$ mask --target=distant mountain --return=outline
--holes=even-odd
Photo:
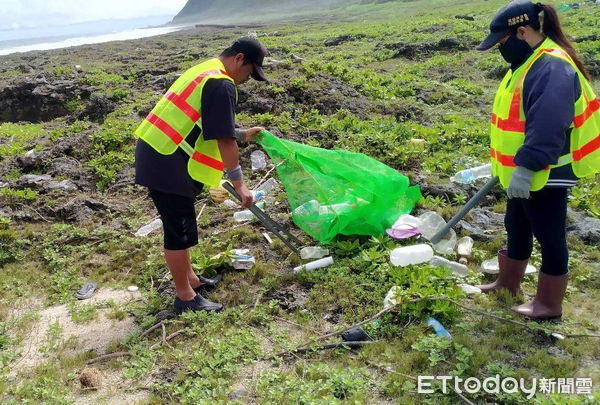
[[[274,13],[290,11],[298,11],[310,9],[324,9],[334,4],[349,3],[348,1],[340,0],[189,0],[177,16],[173,19],[172,23],[186,23],[204,20],[208,18],[216,18],[219,20],[225,20],[230,17],[248,15],[258,15],[255,13]]]

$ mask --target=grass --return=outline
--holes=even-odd
[[[441,269],[424,266],[392,268],[387,255],[397,244],[386,238],[343,237],[328,246],[335,258],[335,265],[317,272],[293,274],[288,270],[301,263],[279,240],[267,247],[257,224],[235,227],[231,213],[209,201],[200,222],[201,242],[191,253],[195,271],[210,276],[223,271],[224,282],[209,298],[227,305],[222,315],[188,314],[165,324],[165,334],[182,333],[163,346],[161,329],[141,338],[139,330],[109,345],[107,352],[131,351],[132,356],[97,365],[102,372],[117,373],[124,382],[119,391],[147,392],[145,403],[401,403],[452,404],[461,400],[454,394],[417,394],[414,378],[419,375],[495,376],[534,378],[593,377],[593,396],[536,396],[532,402],[522,394],[468,395],[474,403],[592,404],[600,399],[598,388],[600,350],[595,339],[553,340],[543,328],[548,327],[564,333],[598,334],[598,291],[598,249],[570,236],[572,278],[565,307],[567,316],[563,323],[524,328],[462,310],[446,302],[418,302],[363,326],[378,343],[356,351],[338,349],[291,356],[273,356],[329,331],[350,325],[381,311],[384,296],[393,285],[402,286],[400,297],[404,302],[428,296],[444,296],[489,313],[516,320],[509,307],[517,301],[507,295],[465,297],[454,278]],[[15,310],[34,296],[41,307],[68,304],[72,320],[80,325],[99,321],[98,310],[103,308],[111,322],[132,317],[143,331],[157,322],[160,313],[172,306],[172,297],[160,289],[167,283],[159,233],[148,238],[135,238],[132,233],[156,215],[141,188],[118,187],[133,165],[134,129],[161,95],[162,89],[152,82],[160,75],[169,77],[217,53],[249,29],[241,28],[202,33],[190,32],[76,50],[73,64],[61,52],[49,52],[39,69],[59,78],[71,77],[75,63],[85,67],[76,80],[108,96],[118,107],[99,124],[83,120],[60,119],[40,124],[0,123],[0,181],[14,181],[25,173],[10,162],[30,149],[42,149],[36,142],[46,136],[54,143],[74,137],[79,141],[70,158],[93,179],[95,190],[82,192],[110,207],[95,213],[89,223],[43,222],[0,221],[0,402],[72,403],[83,394],[76,379],[85,361],[95,353],[74,356],[61,349],[60,325],[54,326],[43,347],[54,357],[48,363],[15,377],[9,371],[18,362],[37,310]],[[479,53],[472,50],[487,29],[489,19],[504,1],[421,1],[354,4],[301,21],[275,21],[257,31],[271,53],[270,58],[283,61],[279,68],[270,69],[271,84],[248,83],[242,87],[241,101],[265,99],[268,108],[259,111],[245,104],[237,120],[241,126],[264,125],[286,137],[317,146],[363,152],[407,174],[442,182],[458,170],[486,162],[488,145],[487,124],[493,95],[505,64],[496,52]],[[135,284],[143,291],[143,300],[122,306],[107,304],[74,306],[73,292],[90,279],[113,289]],[[11,185],[0,189],[1,204],[18,210],[29,205],[47,217],[75,196],[49,195]],[[600,7],[587,7],[560,15],[574,38],[598,33]],[[597,178],[583,181],[571,193],[570,206],[597,218],[600,193]],[[504,244],[502,231],[487,242],[476,243],[468,277],[459,281],[475,284],[488,279],[476,270]],[[447,197],[425,196],[418,208],[434,210],[449,218],[467,199],[465,193]],[[249,272],[232,271],[227,251],[249,247],[258,261]],[[429,315],[441,321],[452,332],[453,340],[438,340],[425,324]],[[278,220],[289,221],[286,198],[281,192],[267,209],[277,211]],[[576,44],[585,57],[600,60],[598,41],[583,41]],[[455,38],[461,45],[460,49],[435,49],[442,38]],[[352,39],[337,46],[324,46],[325,40],[348,34]],[[425,51],[406,56],[403,46],[420,44]],[[523,285],[528,293],[535,292],[535,277],[528,277]],[[14,67],[9,65],[0,77],[15,81]],[[262,175],[246,172],[247,181],[254,185]],[[79,110],[84,100],[70,100],[70,109]],[[487,208],[504,213],[504,200]],[[472,15],[476,21],[456,19],[459,14]],[[302,64],[291,61],[292,54],[306,59]],[[538,250],[531,261],[539,267]]]

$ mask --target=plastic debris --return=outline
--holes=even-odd
[[[422,214],[417,218],[420,222],[418,229],[420,230],[423,237],[429,240],[440,230],[446,225],[446,220],[434,211],[429,211]],[[451,229],[445,236],[444,239],[433,245],[434,250],[442,255],[452,254],[457,243],[457,239],[455,231]]]
[[[250,158],[251,158],[251,162],[252,170],[255,171],[263,169],[267,166],[266,155],[263,151],[259,150],[255,150],[257,151],[252,152]]]
[[[249,210],[242,210],[244,211],[239,211],[233,214],[233,217],[236,222],[244,222],[254,220],[255,218],[254,214]],[[264,201],[261,201],[255,205],[260,209],[264,209],[265,205]]]
[[[492,174],[491,164],[484,165],[471,168],[462,170],[458,172],[453,176],[449,179],[453,182],[461,184],[470,184],[474,183],[477,179],[484,178],[491,178]]]
[[[255,258],[249,254],[249,249],[233,249],[232,252],[235,255],[232,259],[232,264],[235,270],[249,270],[254,266],[255,262]]]
[[[223,202],[222,204],[226,206],[228,208],[239,208],[239,204],[233,201],[233,200],[228,199],[224,201]]]
[[[423,263],[430,261],[433,256],[433,250],[428,244],[420,244],[418,245],[408,246],[395,249],[391,252],[390,257],[391,263],[396,266],[404,266]]]
[[[399,297],[399,293],[401,289],[399,286],[393,286],[389,291],[383,301],[384,309],[387,309],[392,307],[401,303],[401,299]]]
[[[320,259],[328,255],[329,254],[329,250],[316,246],[318,247],[306,247],[302,249],[301,248],[300,255],[303,260],[312,259]]]
[[[334,262],[332,257],[327,257],[322,259],[310,262],[304,265],[300,266],[297,267],[293,269],[294,272],[307,271],[309,271],[317,269],[326,267],[333,264]]]
[[[96,290],[97,288],[97,283],[93,282],[88,282],[82,286],[81,289],[76,292],[75,295],[78,300],[85,300],[91,298],[91,297]]]
[[[457,251],[459,259],[459,263],[466,265],[471,256],[474,243],[473,239],[468,236],[461,238],[458,242],[457,247]]]
[[[458,284],[458,285],[462,290],[464,292],[469,295],[474,294],[481,294],[482,292],[483,291],[479,288],[468,284]]]
[[[267,235],[269,234],[265,232],[263,233],[262,234],[267,242],[272,245],[273,241],[269,235]]]
[[[553,337],[559,340],[565,340],[565,336],[559,333],[555,332],[554,332],[550,335]]]
[[[127,289],[129,292],[136,292],[140,289],[139,288],[138,286],[131,285],[133,286],[128,286]]]
[[[355,327],[348,330],[341,334],[341,336],[344,341],[351,342],[358,342],[369,341],[371,340],[368,334],[360,327]]]
[[[455,262],[449,260],[442,257],[437,256],[433,256],[429,262],[432,266],[444,268],[452,270],[454,274],[462,277],[468,275],[468,267],[462,264]]]
[[[266,181],[256,188],[256,191],[263,191],[266,195],[270,195],[275,190],[279,188],[279,183],[273,178],[271,178]]]
[[[451,335],[444,327],[439,321],[434,318],[430,317],[427,322],[428,325],[433,328],[437,336],[445,338],[452,339]]]
[[[498,257],[493,258],[485,261],[481,264],[481,268],[484,273],[491,274],[499,274],[499,266]],[[532,274],[537,272],[537,270],[532,264],[528,264],[526,268],[525,274]]]
[[[145,237],[149,235],[151,233],[161,228],[162,226],[162,219],[158,218],[140,228],[135,234],[136,237]]]

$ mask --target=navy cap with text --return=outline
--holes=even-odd
[[[524,0],[514,0],[498,11],[490,25],[490,33],[476,49],[482,51],[488,50],[498,43],[508,32],[520,26],[524,26],[529,25],[535,22],[539,22],[539,14],[542,10],[541,5]]]

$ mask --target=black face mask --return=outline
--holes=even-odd
[[[507,39],[505,43],[499,45],[499,50],[504,59],[514,67],[520,64],[528,58],[531,55],[533,51],[527,42],[518,38],[513,34]]]

